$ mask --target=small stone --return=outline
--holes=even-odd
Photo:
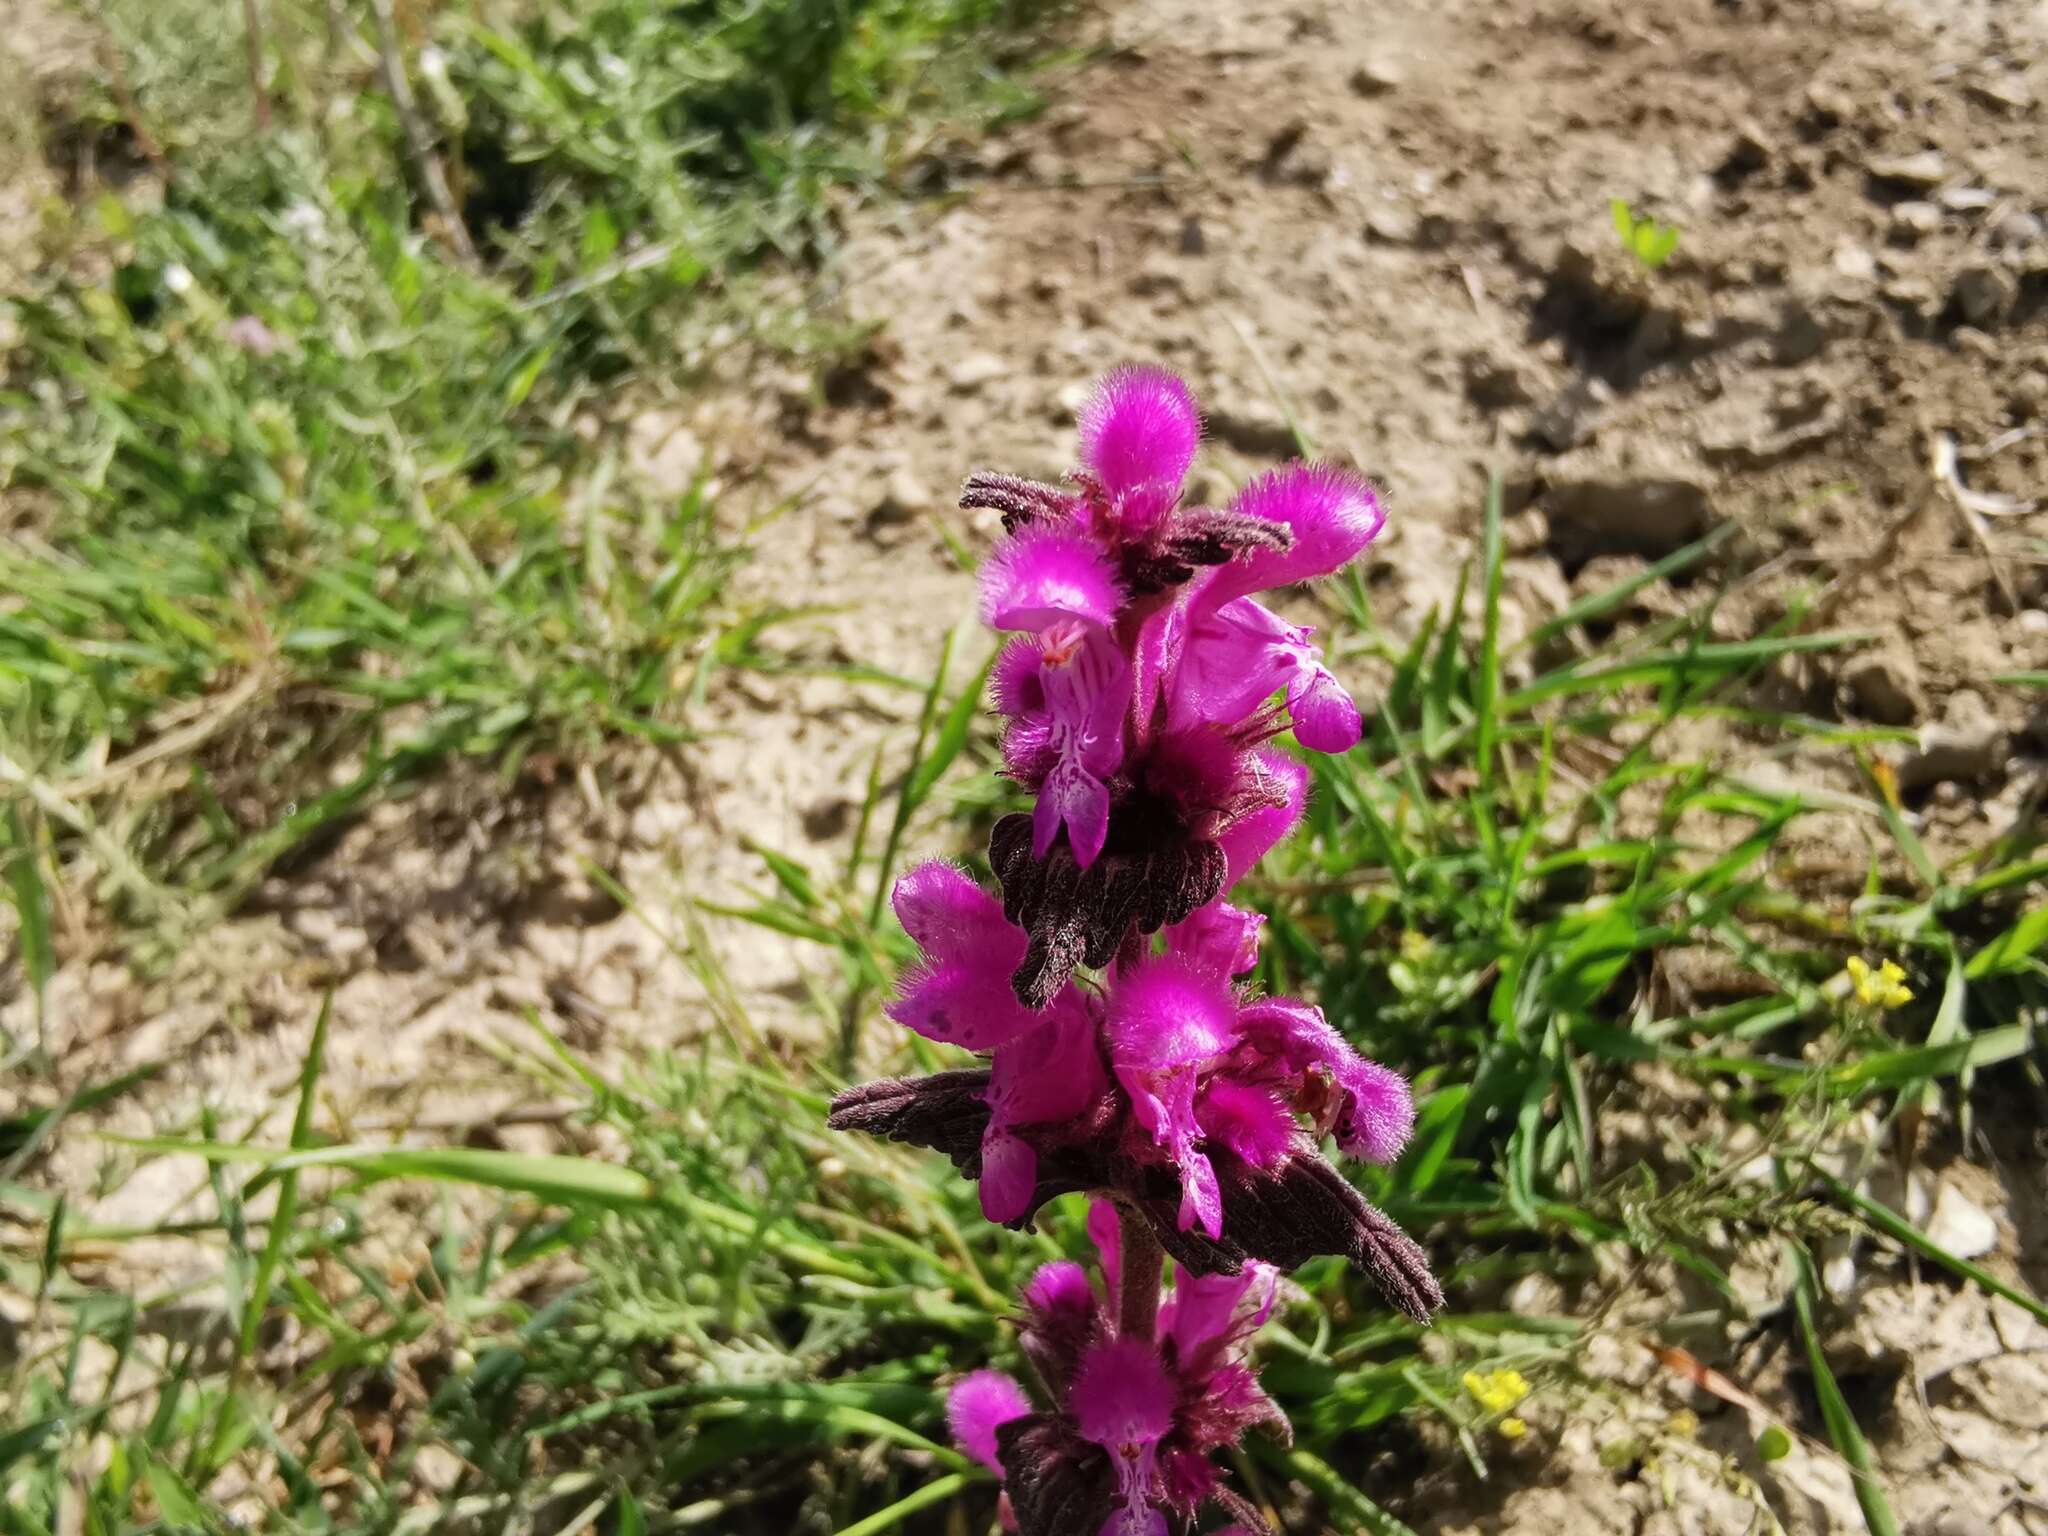
[[[1366,236],[1369,240],[1388,245],[1404,246],[1413,243],[1417,237],[1419,225],[1415,215],[1401,205],[1387,203],[1375,207],[1367,214],[1364,227]]]
[[[1200,256],[1206,254],[1207,246],[1204,232],[1200,220],[1191,216],[1184,220],[1179,233],[1179,251],[1184,256]]]
[[[2018,616],[2018,626],[2023,633],[2036,634],[2048,634],[2048,611],[2030,608],[2022,610]]]
[[[1807,87],[1806,98],[1808,111],[1816,124],[1822,127],[1835,127],[1848,120],[1855,114],[1856,106],[1854,98],[1846,92],[1826,84],[1817,82]]]
[[[1990,233],[1994,243],[2009,248],[2023,247],[2041,239],[2044,232],[2044,221],[2037,215],[2024,209],[2014,209],[2004,214],[1992,225]]]
[[[1602,380],[1589,376],[1579,376],[1567,385],[1547,404],[1535,413],[1528,430],[1531,439],[1557,453],[1567,452],[1594,438],[1603,410],[1612,397],[1612,391]]]
[[[1963,185],[1942,189],[1937,198],[1946,209],[1959,212],[1977,212],[1992,206],[1997,200],[1997,194],[1987,188]]]
[[[891,472],[885,482],[883,492],[869,512],[866,523],[871,531],[899,526],[928,511],[936,502],[924,479],[907,465]]]
[[[1911,653],[1902,646],[1865,652],[1853,659],[1843,671],[1842,684],[1854,709],[1862,717],[1884,725],[1903,726],[1916,721],[1925,710],[1917,666]]]
[[[1831,263],[1836,272],[1853,280],[1866,281],[1874,279],[1877,273],[1877,265],[1874,255],[1866,248],[1847,239],[1837,243],[1831,255]]]
[[[2018,114],[2028,112],[2033,105],[2032,93],[2024,77],[2017,75],[1998,75],[1978,78],[1966,83],[1965,90],[1974,100],[1997,111]]]
[[[1375,56],[1360,64],[1350,75],[1348,83],[1354,94],[1369,98],[1384,95],[1398,89],[1406,83],[1406,73],[1398,63],[1386,56]]]
[[[1937,151],[1927,150],[1907,155],[1874,157],[1866,162],[1866,169],[1873,178],[1884,183],[1919,189],[1930,189],[1940,185],[1947,173],[1945,158]]]
[[[1753,118],[1741,123],[1720,165],[1713,172],[1714,178],[1725,186],[1732,186],[1768,166],[1773,148],[1766,132]]]
[[[1558,1281],[1545,1273],[1533,1272],[1521,1277],[1508,1291],[1504,1299],[1506,1309],[1517,1316],[1534,1317],[1549,1317],[1561,1315],[1566,1311],[1566,1295]]]
[[[1461,360],[1465,395],[1470,401],[1484,410],[1493,411],[1528,402],[1534,394],[1529,370],[1522,360],[1501,350],[1486,348],[1475,348],[1465,353]]]
[[[1894,234],[1913,239],[1936,232],[1943,223],[1943,210],[1935,203],[1922,200],[1909,200],[1897,204],[1891,211],[1891,227]]]
[[[1950,696],[1943,720],[1921,728],[1917,746],[1896,765],[1901,788],[1920,789],[1944,782],[1971,784],[1992,778],[2002,769],[2006,754],[2005,730],[1980,695],[1964,689]]]
[[[977,392],[986,384],[1003,376],[1009,369],[1003,358],[991,353],[983,352],[966,355],[947,370],[947,381],[955,393],[964,394]]]
[[[1657,559],[1700,537],[1715,519],[1707,480],[1694,465],[1654,450],[1648,462],[1615,463],[1590,448],[1571,455],[1546,474],[1548,485],[1544,500],[1560,555],[1569,562],[1604,553],[1634,553]]]
[[[1925,1235],[1935,1244],[1962,1259],[1978,1258],[1994,1250],[1999,1242],[1996,1219],[1972,1202],[1953,1185],[1942,1184],[1925,1228]]]
[[[1968,323],[1982,327],[1993,326],[2003,321],[2013,308],[2018,298],[2018,283],[2014,276],[2002,267],[1980,263],[1965,268],[1957,274],[1951,292],[1952,306]]]
[[[1902,276],[1885,283],[1879,291],[1885,300],[1907,311],[1924,321],[1932,321],[1941,311],[1942,301],[1939,293],[1929,281],[1916,276]]]

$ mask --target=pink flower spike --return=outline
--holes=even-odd
[[[1201,597],[1211,607],[1251,593],[1302,582],[1337,571],[1358,555],[1384,527],[1385,511],[1369,481],[1355,472],[1335,465],[1295,463],[1261,475],[1246,484],[1229,509],[1234,513],[1284,523],[1292,530],[1292,543],[1286,550],[1253,550],[1221,568]]]
[[[1108,626],[1123,602],[1111,561],[1094,541],[1073,527],[1048,527],[1028,526],[997,544],[983,565],[980,581],[984,617],[991,627],[1005,631],[1038,631],[1067,618]]]
[[[997,1430],[1001,1425],[1029,1414],[1033,1409],[1021,1386],[1008,1375],[996,1370],[980,1370],[961,1379],[947,1395],[947,1416],[952,1435],[963,1450],[1001,1478],[1003,1471],[997,1452]]]
[[[1201,436],[1200,416],[1190,391],[1178,377],[1158,367],[1125,365],[1114,369],[1102,379],[1078,416],[1082,463],[1113,497],[1149,484],[1166,484],[1177,490],[1193,461]]]

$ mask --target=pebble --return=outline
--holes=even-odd
[[[1912,723],[1923,712],[1922,695],[1917,667],[1910,652],[1902,648],[1869,651],[1854,658],[1843,671],[1842,682],[1858,714],[1884,725],[1900,726]]]
[[[1406,74],[1399,64],[1388,58],[1381,56],[1370,58],[1358,66],[1349,77],[1349,88],[1358,96],[1370,98],[1390,93],[1406,83]]]
[[[2040,216],[2023,209],[2014,209],[2001,216],[1992,226],[1991,233],[1995,243],[2009,247],[2023,247],[2043,238],[2044,222]]]
[[[957,361],[947,371],[948,383],[956,394],[976,393],[986,384],[1003,376],[1009,369],[1004,359],[992,353],[983,352],[970,354]]]
[[[1927,150],[1907,155],[1874,157],[1866,162],[1866,170],[1879,181],[1915,188],[1930,189],[1939,185],[1947,175],[1945,158],[1937,151]]]
[[[1367,214],[1364,227],[1368,240],[1387,245],[1405,246],[1417,239],[1418,221],[1414,214],[1398,204],[1384,204],[1373,209]]]
[[[2011,312],[2018,298],[2018,284],[2013,275],[2002,267],[1980,263],[1965,268],[1956,275],[1951,292],[1953,305],[1967,322],[1981,327],[1999,324]]]
[[[1893,232],[1915,238],[1936,232],[1943,222],[1943,210],[1935,203],[1919,200],[1910,200],[1897,204],[1891,211],[1891,225]]]
[[[1930,1241],[1962,1259],[1974,1259],[1994,1251],[1998,1241],[1998,1230],[1995,1218],[1972,1202],[1952,1185],[1943,1184],[1937,1195],[1924,1231]]]
[[[2003,765],[2006,754],[2006,733],[1981,696],[1970,690],[1960,690],[1949,698],[1944,720],[1921,727],[1916,748],[1897,765],[1900,787],[1913,790],[1943,782],[1976,783],[1993,777]]]

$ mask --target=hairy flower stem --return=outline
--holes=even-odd
[[[1160,1302],[1165,1253],[1146,1218],[1119,1203],[1118,1218],[1121,1237],[1120,1260],[1119,1330],[1122,1335],[1149,1341],[1153,1338]]]

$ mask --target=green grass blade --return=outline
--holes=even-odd
[[[1791,1243],[1787,1246],[1795,1269],[1793,1297],[1800,1332],[1828,1437],[1848,1466],[1870,1536],[1899,1536],[1899,1528],[1877,1474],[1872,1455],[1821,1349],[1815,1316],[1819,1286],[1812,1259],[1803,1245]]]
[[[970,1485],[975,1479],[961,1473],[954,1473],[934,1480],[887,1508],[841,1529],[836,1536],[874,1536],[878,1533],[894,1529],[914,1514],[946,1501]]]

